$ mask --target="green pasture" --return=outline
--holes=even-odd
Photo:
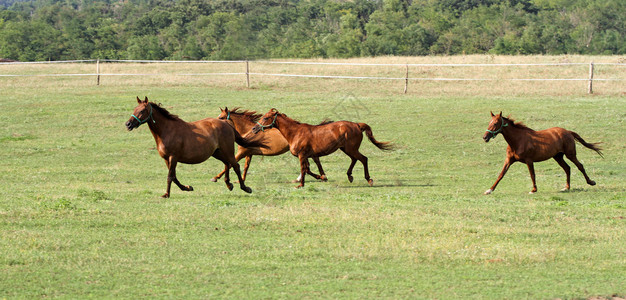
[[[301,79],[300,85],[318,87],[303,90],[267,84],[247,88],[240,81],[230,86],[162,82],[158,84],[130,82],[95,86],[90,78],[0,78],[0,299],[33,298],[412,298],[572,299],[626,296],[626,123],[626,100],[623,93],[587,95],[583,84],[578,95],[518,95],[492,95],[422,94],[414,88],[410,94],[376,92],[376,86],[389,86],[387,81],[344,81],[352,88],[341,91],[341,81],[333,81],[333,91],[324,90],[325,79]],[[214,159],[199,165],[179,165],[177,174],[183,184],[192,184],[196,191],[184,193],[173,186],[171,199],[158,198],[165,190],[167,172],[147,125],[128,133],[124,126],[136,104],[135,97],[148,97],[188,121],[219,115],[219,107],[240,107],[265,112],[273,107],[302,122],[316,123],[325,118],[369,123],[378,141],[392,141],[398,149],[384,153],[365,140],[360,149],[368,157],[374,187],[367,186],[360,163],[354,168],[355,183],[349,183],[345,174],[350,159],[341,152],[322,158],[329,182],[317,182],[309,177],[304,189],[293,189],[299,166],[296,158],[288,154],[277,157],[254,157],[246,183],[253,189],[252,195],[208,180],[224,167]],[[597,186],[588,186],[572,162],[572,191],[563,193],[565,174],[555,161],[536,163],[538,192],[530,196],[531,182],[525,164],[514,164],[492,196],[481,195],[493,184],[504,160],[506,143],[501,136],[486,144],[482,139],[491,111],[505,113],[537,130],[557,126],[578,132],[587,142],[602,142],[604,158],[578,144],[578,156]]]

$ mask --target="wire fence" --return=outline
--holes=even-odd
[[[53,77],[92,76],[97,78],[96,85],[100,85],[100,78],[104,76],[161,76],[166,75],[189,76],[245,76],[247,87],[250,87],[250,76],[257,76],[336,79],[381,80],[401,80],[405,82],[404,93],[406,93],[410,81],[548,81],[588,81],[588,93],[593,93],[593,81],[624,81],[626,78],[594,78],[594,66],[610,66],[625,67],[626,63],[492,63],[469,63],[465,64],[453,63],[446,64],[412,63],[401,64],[395,63],[358,63],[324,62],[278,61],[251,61],[243,60],[221,61],[191,60],[175,61],[139,60],[93,59],[86,60],[47,61],[27,62],[0,62],[0,66],[5,65],[67,64],[76,63],[95,63],[96,67],[94,73],[60,73],[38,74],[0,74],[0,77]],[[542,67],[575,66],[585,66],[589,66],[589,72],[587,76],[576,78],[489,78],[439,77],[411,77],[408,69],[417,67],[424,68],[443,68],[452,67],[473,68]],[[403,77],[393,76],[369,76],[335,75],[305,74],[257,72],[250,72],[250,64],[287,65],[334,66],[341,66],[346,67],[355,66],[384,68],[389,67],[405,67],[405,73]],[[243,64],[239,68],[240,72],[211,72],[171,73],[108,73],[100,72],[100,63],[129,63],[152,64]]]

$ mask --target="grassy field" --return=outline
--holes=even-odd
[[[0,77],[0,147],[0,298],[417,298],[570,299],[626,297],[626,139],[626,105],[624,81],[597,83],[595,95],[586,95],[586,82],[412,82],[407,95],[402,94],[403,82],[254,77],[249,90],[242,76],[198,77],[163,75],[142,77],[104,77],[98,87],[93,77]],[[254,190],[251,195],[208,180],[223,168],[214,158],[200,165],[179,165],[177,174],[182,183],[194,185],[195,192],[183,192],[173,187],[171,199],[158,198],[165,190],[167,171],[146,125],[128,133],[124,126],[136,104],[135,97],[146,96],[188,121],[219,115],[219,108],[236,106],[265,112],[273,107],[302,122],[315,123],[327,118],[369,123],[377,140],[394,142],[398,150],[384,153],[365,140],[361,151],[368,156],[374,187],[367,186],[360,163],[355,166],[353,184],[344,176],[350,160],[341,152],[322,158],[329,182],[308,181],[304,189],[296,190],[291,182],[299,171],[297,159],[288,154],[277,157],[254,157],[246,183]],[[578,157],[597,186],[588,186],[572,162],[572,190],[562,194],[566,176],[554,160],[535,164],[539,192],[530,196],[531,182],[525,164],[514,164],[492,196],[481,195],[492,185],[504,161],[506,142],[500,136],[488,144],[481,141],[492,111],[505,113],[537,130],[557,126],[575,131],[589,142],[602,142],[605,158],[577,144]],[[589,61],[624,62],[621,57],[507,57],[473,56],[442,58],[386,58],[358,60],[371,63],[406,62],[520,62]],[[79,72],[94,65],[28,66],[24,73]],[[132,68],[140,74],[144,68],[162,68],[176,73],[176,65],[106,65],[105,68]],[[494,78],[526,76],[507,69],[492,70]],[[607,77],[626,78],[624,67],[609,70]],[[15,66],[0,66],[0,74],[23,72]],[[559,76],[560,70],[543,70],[542,76]],[[304,65],[294,73],[319,72]]]

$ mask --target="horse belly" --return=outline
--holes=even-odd
[[[201,163],[205,161],[211,157],[217,148],[215,144],[205,139],[198,139],[197,141],[190,143],[184,145],[182,153],[185,153],[180,157],[179,161],[183,163],[190,164],[196,164]]]
[[[269,148],[259,148],[254,150],[258,151],[261,155],[268,156],[279,155],[284,153],[290,150],[290,146],[286,139],[282,135],[278,130],[267,131],[264,136],[266,144]]]

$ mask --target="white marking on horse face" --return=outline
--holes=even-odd
[[[492,119],[489,124],[488,127],[489,128],[493,128],[495,131],[496,125],[497,124],[495,124],[497,120],[496,118],[492,118]]]

